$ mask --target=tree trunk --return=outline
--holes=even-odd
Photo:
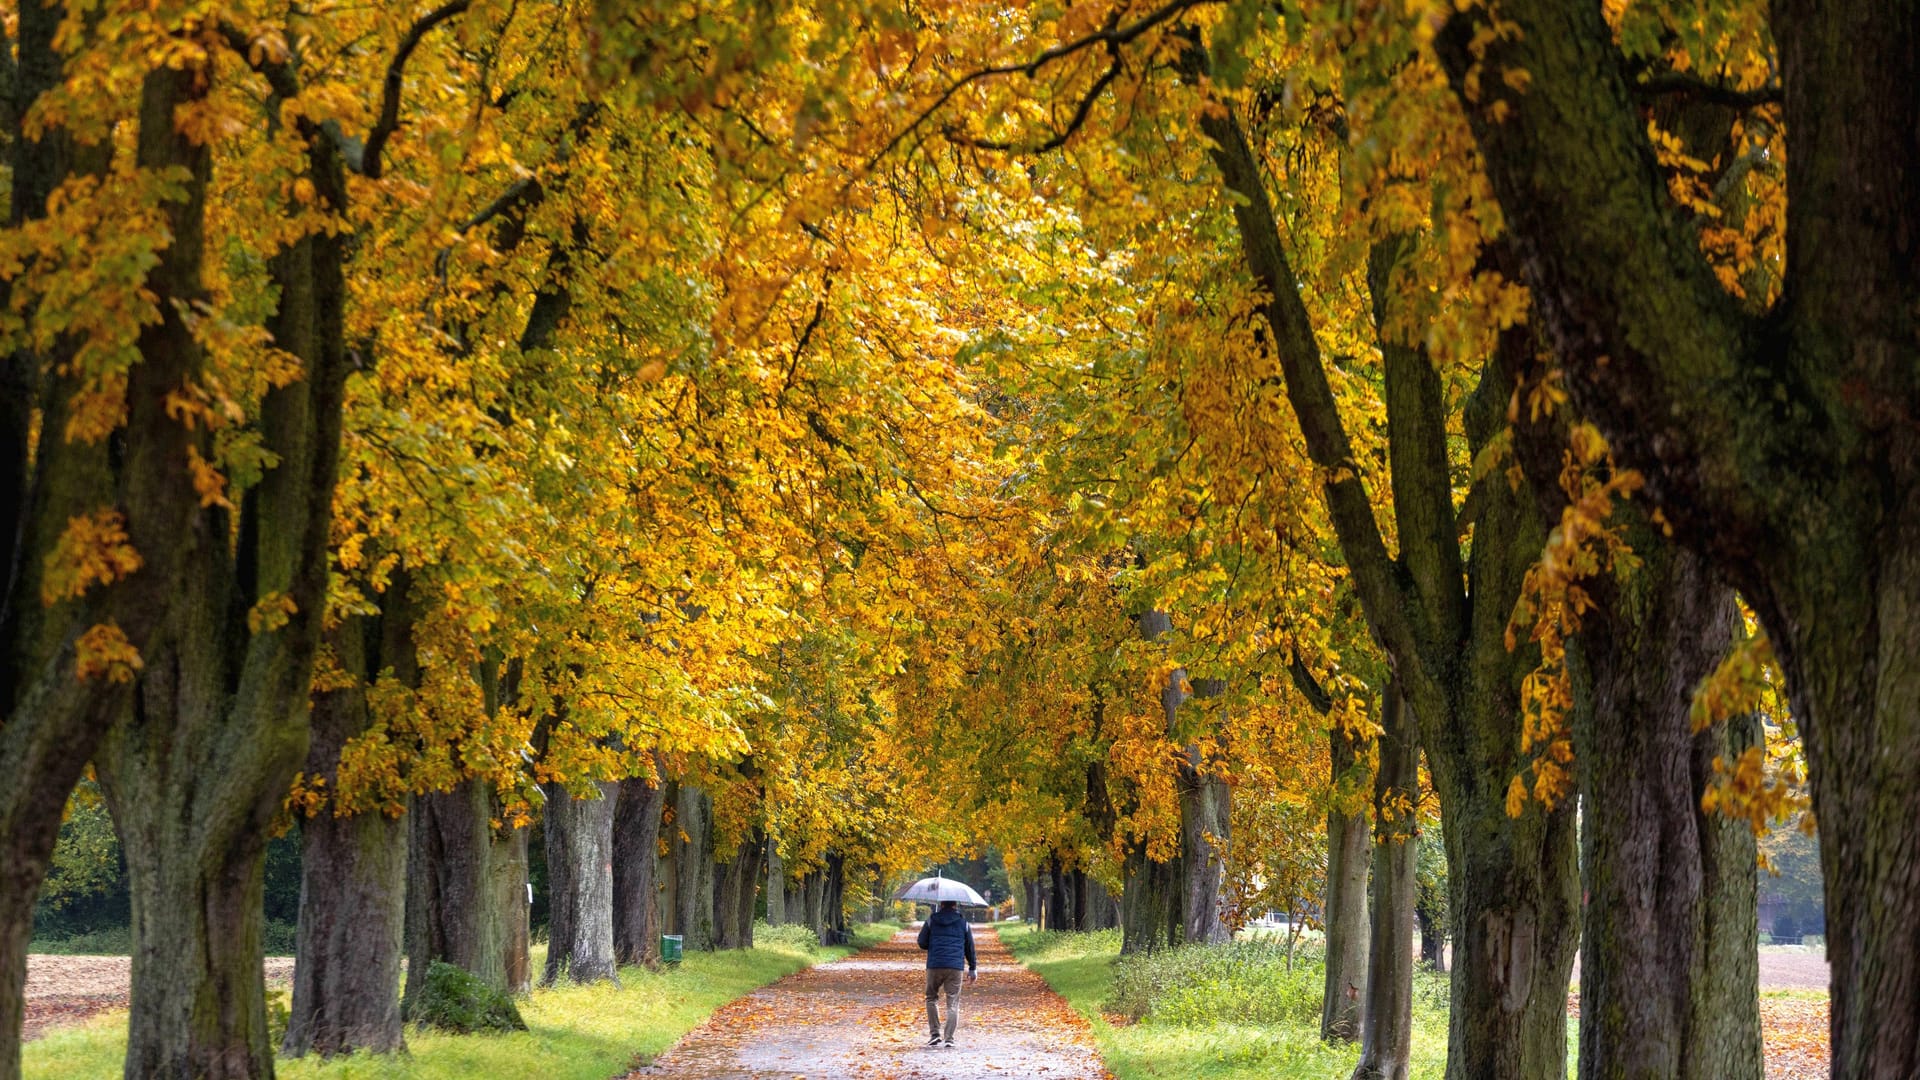
[[[827,928],[824,919],[826,884],[826,874],[821,870],[813,870],[804,875],[800,884],[802,918],[803,924],[813,931],[817,937],[824,941]]]
[[[1091,914],[1089,929],[1098,930],[1118,929],[1120,925],[1120,904],[1102,881],[1090,875],[1087,879]]]
[[[1362,743],[1337,728],[1329,733],[1331,770],[1326,894],[1323,909],[1326,954],[1321,1031],[1322,1039],[1349,1041],[1359,1037],[1368,965],[1367,904],[1369,830],[1364,801],[1357,801],[1354,790],[1360,781]]]
[[[1590,5],[1503,2],[1499,16],[1513,27],[1490,43],[1479,12],[1454,16],[1433,41],[1479,143],[1488,176],[1522,255],[1526,282],[1577,406],[1603,430],[1624,465],[1638,469],[1681,541],[1711,556],[1766,624],[1807,750],[1808,774],[1820,835],[1832,993],[1831,1072],[1838,1077],[1884,1080],[1920,1076],[1920,870],[1912,824],[1920,815],[1920,447],[1910,417],[1920,276],[1908,238],[1920,231],[1920,109],[1911,87],[1920,32],[1907,8],[1862,0],[1772,4],[1767,32],[1779,49],[1780,122],[1786,135],[1784,296],[1759,320],[1731,300],[1700,251],[1697,224],[1672,206],[1610,26]],[[1480,71],[1525,70],[1526,93],[1481,93]]]
[[[683,939],[683,949],[691,951],[711,951],[714,947],[714,868],[712,846],[712,812],[710,799],[704,791],[683,782],[676,792],[676,827],[670,839],[676,872],[677,906],[676,926]]]
[[[1410,1069],[1414,902],[1416,890],[1418,749],[1416,723],[1391,685],[1386,695],[1373,802],[1375,829],[1372,857],[1370,941],[1362,1029],[1362,1054],[1351,1080],[1406,1080]]]
[[[407,839],[407,821],[375,810],[341,817],[332,807],[324,809],[303,821],[299,927],[291,1012],[281,1050],[293,1058],[317,1051],[323,1058],[360,1049],[386,1054],[405,1048],[398,998],[404,928]],[[315,695],[311,713],[312,737],[305,772],[323,782],[325,791],[337,793],[340,752],[347,742],[365,732],[372,721],[365,692],[368,675],[392,666],[396,678],[412,686],[416,672],[405,577],[397,574],[381,602],[383,611],[378,619],[351,617],[331,636],[335,659],[354,684]]]
[[[822,917],[825,928],[821,936],[824,943],[837,945],[846,943],[849,939],[845,918],[845,855],[830,852],[826,857],[827,865],[822,904]]]
[[[1129,850],[1126,862],[1127,876],[1121,911],[1123,937],[1122,954],[1150,951],[1176,944],[1183,924],[1180,908],[1181,879],[1177,862],[1161,862],[1150,859],[1143,846],[1136,845]]]
[[[530,827],[514,827],[508,822],[493,833],[490,867],[494,910],[499,921],[502,971],[508,993],[523,994],[531,991],[530,922],[531,888],[529,850]]]
[[[508,989],[504,941],[492,874],[491,793],[482,782],[468,779],[452,790],[416,797],[410,816],[407,909],[407,968],[403,1001],[403,1016],[423,988],[427,970],[437,960],[464,969],[504,992]]]
[[[722,949],[744,949],[753,947],[754,910],[766,842],[764,836],[756,827],[727,860],[716,865],[714,902],[716,926],[716,947]]]
[[[1222,920],[1221,895],[1225,880],[1231,830],[1231,790],[1216,761],[1204,760],[1200,745],[1188,744],[1178,767],[1181,808],[1183,891],[1183,933],[1185,942],[1214,944],[1231,940],[1231,930]],[[1196,702],[1218,698],[1226,690],[1223,679],[1200,679],[1193,682]],[[1225,721],[1215,717],[1210,727],[1220,728]]]
[[[1419,929],[1421,962],[1434,971],[1444,973],[1447,969],[1445,946],[1446,939],[1442,927],[1442,920],[1437,903],[1431,905],[1423,894],[1416,906],[1416,921]]]
[[[1049,852],[1046,905],[1045,928],[1051,930],[1073,930],[1067,919],[1068,901],[1063,870],[1058,851]]]
[[[598,781],[599,799],[573,798],[562,783],[546,784],[546,851],[551,911],[548,953],[542,983],[553,986],[564,971],[575,985],[617,979],[613,940],[613,825],[619,790],[618,782]]]
[[[1527,808],[1517,820],[1505,813],[1505,786],[1523,764],[1517,758],[1522,719],[1517,688],[1538,650],[1505,648],[1507,619],[1544,536],[1538,508],[1516,494],[1501,474],[1476,478],[1466,503],[1473,529],[1471,550],[1463,550],[1448,457],[1448,407],[1438,373],[1423,351],[1381,333],[1394,511],[1401,554],[1389,555],[1273,209],[1261,166],[1232,108],[1208,107],[1198,118],[1231,203],[1247,265],[1266,300],[1262,312],[1308,454],[1324,473],[1323,496],[1369,625],[1394,660],[1396,677],[1421,726],[1441,799],[1456,950],[1450,1012],[1448,1080],[1559,1080],[1565,1073],[1565,1006],[1579,896],[1572,812]],[[1500,434],[1514,385],[1510,369],[1489,362],[1464,417],[1470,452],[1477,456]],[[1380,243],[1369,255],[1369,290],[1383,331],[1399,243]],[[1184,76],[1201,85],[1210,60],[1200,48],[1186,48],[1179,59]]]
[[[767,898],[767,920],[771,926],[784,926],[788,919],[787,908],[788,885],[785,866],[780,854],[777,842],[770,839],[768,844],[766,882]]]
[[[1733,638],[1736,616],[1732,593],[1712,581],[1703,558],[1677,550],[1642,526],[1632,537],[1643,566],[1592,616],[1581,634],[1575,659],[1587,662],[1593,687],[1591,706],[1575,713],[1576,766],[1580,780],[1587,897],[1581,942],[1580,1076],[1585,1080],[1759,1080],[1763,1073],[1757,978],[1754,846],[1750,830],[1738,822],[1710,820],[1699,807],[1714,755],[1728,746],[1724,729],[1692,735],[1690,717],[1694,688],[1714,670]]]
[[[1097,929],[1092,922],[1093,913],[1089,891],[1090,879],[1084,868],[1077,867],[1071,875],[1072,901],[1071,919],[1074,929],[1081,931]]]
[[[127,687],[106,678],[77,678],[74,641],[85,628],[111,618],[141,651],[171,595],[177,544],[198,501],[184,496],[177,473],[190,436],[177,422],[140,426],[138,417],[161,418],[163,398],[197,375],[197,350],[166,357],[145,354],[129,375],[127,428],[110,441],[35,437],[64,430],[68,404],[87,375],[66,362],[69,348],[45,351],[22,349],[0,354],[0,1080],[19,1080],[27,952],[37,894],[49,867],[69,795],[101,740],[128,705]],[[78,144],[56,119],[31,136],[18,122],[30,104],[64,80],[64,58],[53,46],[70,5],[51,3],[17,5],[9,145],[11,226],[45,218],[49,195],[72,175],[104,174],[111,163],[112,139],[89,147]],[[41,602],[40,587],[46,562],[71,518],[107,504],[122,512],[144,567],[118,582],[96,585],[84,597],[49,606]],[[200,295],[199,270],[167,254],[148,282],[164,315]],[[173,225],[191,229],[184,253],[198,256],[199,222],[195,215]],[[0,280],[0,305],[18,313],[10,282]],[[138,462],[148,462],[144,477],[127,475]],[[174,283],[192,288],[187,296],[172,295]]]
[[[614,825],[614,932],[616,960],[620,963],[653,967],[659,963],[659,938],[661,934],[657,882],[659,863],[659,842],[665,786],[641,776],[621,781]]]

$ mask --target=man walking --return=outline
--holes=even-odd
[[[958,1017],[958,1004],[963,968],[968,983],[977,979],[977,963],[974,943],[969,924],[959,912],[957,901],[941,901],[938,909],[923,923],[918,936],[918,946],[927,953],[926,1008],[930,1033],[928,1047],[940,1047],[943,1042],[937,999],[943,991],[946,998],[946,1017],[944,1031],[944,1045],[949,1048],[953,1047]]]

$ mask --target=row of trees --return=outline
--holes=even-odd
[[[1791,735],[1803,735],[1828,892],[1836,1076],[1909,1076],[1920,1064],[1907,844],[1919,786],[1905,657],[1911,317],[1911,104],[1881,99],[1913,63],[1909,29],[1868,6],[1389,6],[1102,0],[1030,8],[570,4],[537,18],[512,1],[412,9],[26,5],[7,44],[12,217],[4,239],[11,506],[0,800],[0,1032],[17,1032],[28,918],[68,794],[90,761],[122,826],[138,946],[128,1074],[269,1074],[258,968],[260,850],[284,807],[307,815],[303,982],[350,969],[393,984],[402,937],[503,983],[514,934],[491,915],[526,863],[524,823],[545,817],[556,925],[553,975],[610,973],[599,911],[646,892],[648,830],[661,821],[678,926],[737,911],[763,837],[792,871],[905,868],[983,842],[1054,897],[1058,925],[1097,924],[1114,894],[1127,949],[1222,940],[1246,911],[1320,893],[1329,930],[1327,1032],[1361,1034],[1364,1076],[1404,1072],[1421,821],[1440,817],[1453,954],[1450,1077],[1562,1076],[1568,974],[1581,951],[1583,1076],[1758,1076],[1754,831],[1795,812]],[[710,827],[720,864],[670,857]],[[612,927],[638,960],[652,934]]]

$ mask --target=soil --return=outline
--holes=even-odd
[[[81,1022],[99,1013],[127,1007],[132,959],[122,956],[32,955],[28,957],[25,997],[24,1039],[32,1040],[49,1028]],[[265,960],[265,971],[268,987],[284,989],[291,986],[293,958],[276,957]]]
[[[1046,1080],[1110,1080],[1083,1019],[1038,976],[1017,964],[991,928],[975,927],[980,979],[963,987],[955,1048],[927,1048],[924,959],[910,930],[847,959],[812,968],[775,983],[725,1007],[647,1067],[630,1074],[629,1080],[667,1076],[695,1080],[819,1077],[979,1080],[1031,1077]]]

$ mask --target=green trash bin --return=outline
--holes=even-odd
[[[677,965],[682,961],[683,951],[683,935],[661,935],[661,962],[672,965]]]

